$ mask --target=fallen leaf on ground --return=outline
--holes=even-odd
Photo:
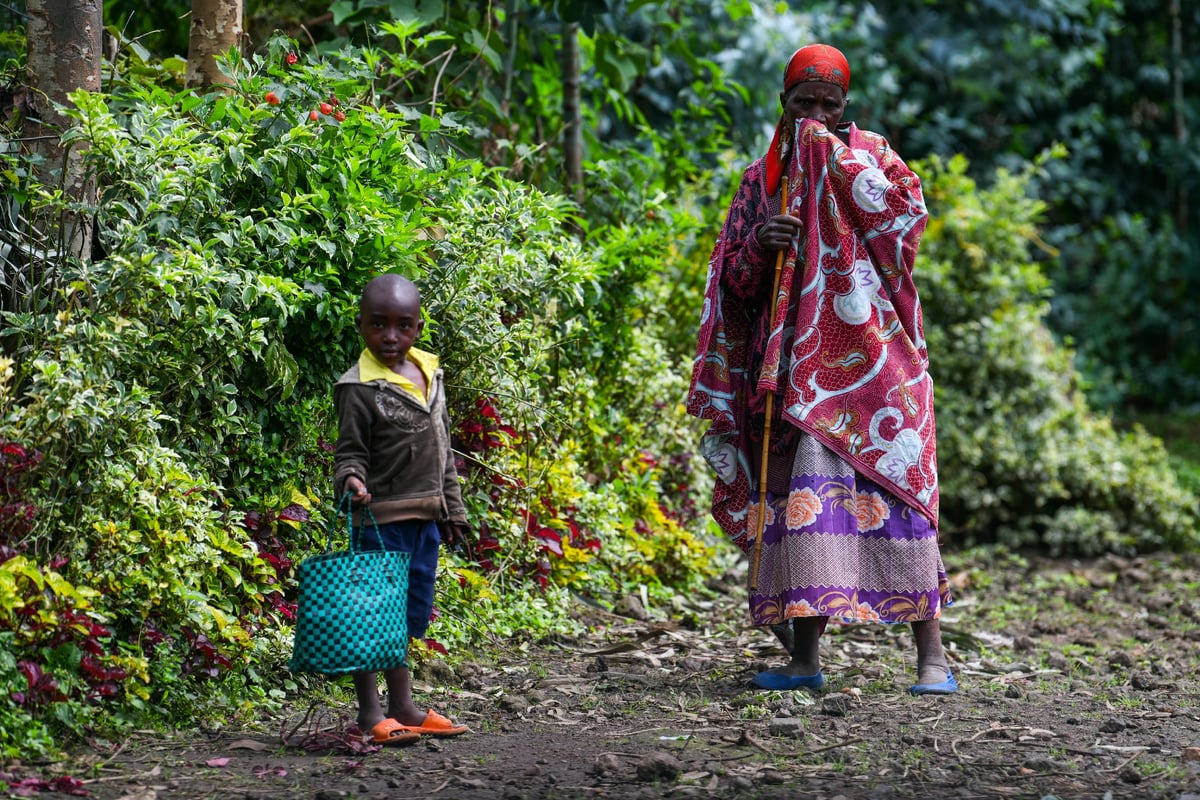
[[[257,751],[261,752],[273,749],[273,746],[253,739],[240,739],[233,742],[228,745],[229,749],[243,749]]]

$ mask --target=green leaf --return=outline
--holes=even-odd
[[[430,24],[440,19],[445,13],[444,0],[390,0],[389,9],[392,19],[397,20],[411,20],[421,25]]]
[[[488,40],[480,31],[474,30],[470,30],[467,34],[468,41],[470,45],[485,61],[491,69],[498,71],[503,68],[501,56],[493,49]]]

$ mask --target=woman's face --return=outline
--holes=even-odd
[[[821,122],[831,133],[839,123],[846,106],[846,96],[841,87],[835,84],[816,81],[800,82],[790,90],[780,95],[787,128],[791,129],[797,119],[809,119]]]

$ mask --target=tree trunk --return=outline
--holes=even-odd
[[[187,87],[203,90],[219,85],[229,85],[233,82],[218,69],[216,57],[241,44],[242,32],[243,0],[192,0],[186,82]]]
[[[582,203],[584,196],[583,173],[582,167],[583,153],[582,125],[580,96],[581,90],[579,59],[579,22],[563,22],[562,29],[561,65],[563,94],[563,104],[562,108],[564,125],[563,142],[565,177],[565,193],[574,197],[576,201]]]
[[[83,209],[95,205],[95,182],[83,171],[83,146],[77,144],[64,149],[59,136],[72,124],[53,104],[70,105],[68,93],[79,89],[95,92],[101,89],[102,0],[28,0],[27,53],[28,77],[35,101],[23,124],[23,137],[31,153],[43,157],[36,176],[37,182],[61,190],[67,199]],[[51,211],[27,218],[22,233],[23,246],[19,258],[27,283],[17,295],[35,294],[63,257],[87,260],[90,255],[92,219],[86,211],[68,212]]]
[[[501,110],[507,115],[511,106],[512,93],[515,70],[515,63],[518,47],[519,21],[519,13],[517,0],[506,0],[505,9],[505,23],[507,27],[508,45],[503,64],[503,92],[501,100]]]
[[[1185,112],[1183,67],[1184,59],[1180,0],[1172,0],[1169,4],[1171,55],[1173,62],[1172,77],[1175,135],[1182,150],[1186,152],[1186,144],[1188,137],[1187,120]],[[1186,235],[1188,227],[1189,207],[1187,186],[1183,181],[1179,181],[1176,190],[1175,204],[1177,229],[1181,235]]]

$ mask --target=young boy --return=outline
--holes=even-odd
[[[450,445],[448,416],[437,357],[413,347],[423,329],[418,288],[402,275],[384,274],[369,281],[362,292],[356,323],[366,347],[357,364],[340,377],[333,389],[339,423],[334,479],[337,498],[349,491],[357,510],[355,524],[363,524],[363,506],[370,505],[384,549],[411,552],[407,616],[409,636],[423,638],[431,615],[439,547],[439,521],[450,542],[463,541],[468,528]],[[432,710],[424,712],[412,702],[410,670],[406,664],[385,671],[388,701],[386,714],[382,707],[375,673],[357,673],[353,677],[359,707],[357,724],[379,745],[412,744],[422,735],[453,737],[468,731]],[[369,524],[362,538],[362,549],[380,549]]]

